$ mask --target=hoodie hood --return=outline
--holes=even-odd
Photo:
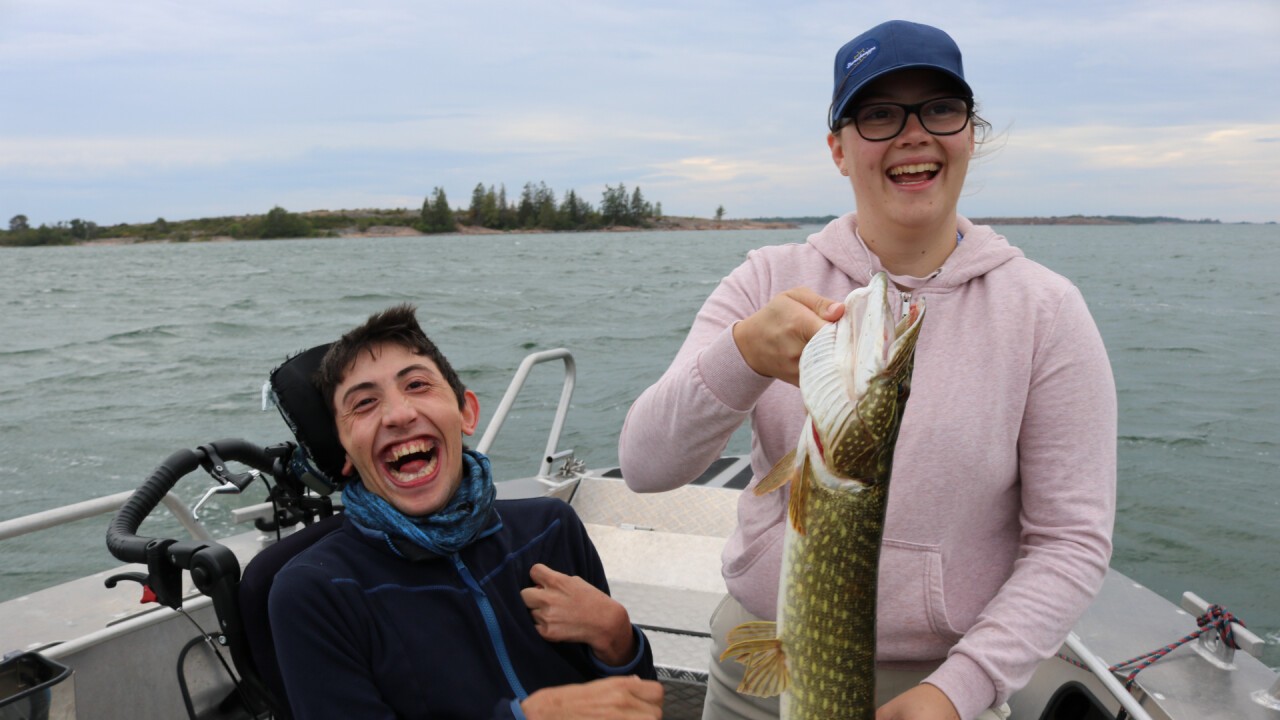
[[[937,272],[931,278],[910,278],[888,274],[896,283],[906,286],[919,286],[926,279],[932,289],[954,288],[980,277],[1011,260],[1024,257],[1023,253],[988,226],[975,224],[961,216],[957,216],[957,227],[963,239]],[[868,249],[857,234],[856,213],[849,213],[832,221],[821,230],[809,236],[808,243],[837,268],[862,285],[867,284],[874,273],[886,270],[877,256]]]

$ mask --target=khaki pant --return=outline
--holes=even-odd
[[[713,644],[707,693],[702,716],[703,720],[772,720],[778,718],[780,713],[779,697],[759,698],[736,693],[736,688],[742,680],[744,666],[734,660],[718,661],[726,646],[725,639],[729,631],[739,624],[760,619],[752,615],[727,594],[711,617],[711,629]],[[921,670],[876,670],[876,703],[880,705],[916,685],[931,673],[933,668]],[[1008,705],[983,711],[975,720],[1007,720],[1011,714]]]

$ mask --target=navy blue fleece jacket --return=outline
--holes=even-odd
[[[550,643],[539,636],[519,591],[530,586],[529,571],[540,562],[562,573],[579,576],[607,593],[608,587],[601,562],[581,522],[569,506],[557,499],[498,500],[493,507],[503,527],[450,557],[435,556],[415,547],[389,547],[385,536],[368,534],[350,521],[290,561],[276,577],[270,596],[270,615],[278,658],[295,718],[523,718],[518,703],[536,690],[618,674],[655,678],[651,649],[638,628],[638,654],[626,667],[606,667],[581,643]]]

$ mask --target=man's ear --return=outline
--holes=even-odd
[[[354,477],[356,474],[356,470],[349,455],[344,455],[344,460],[342,468],[342,475],[345,477]]]
[[[470,390],[465,390],[463,398],[462,417],[463,421],[462,428],[463,433],[468,436],[473,435],[478,425],[480,413],[478,397]]]

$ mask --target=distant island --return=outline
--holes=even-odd
[[[975,224],[986,225],[1138,225],[1161,224],[1221,224],[1221,220],[1213,219],[1190,220],[1163,216],[1119,216],[1115,215],[1099,216],[1072,215],[1068,216],[1032,217],[994,217],[970,218]]]
[[[466,235],[506,233],[601,231],[752,229],[791,228],[797,223],[748,219],[726,219],[724,206],[718,206],[712,219],[664,215],[661,203],[649,203],[638,186],[629,193],[624,185],[606,186],[598,207],[570,189],[560,198],[544,183],[526,183],[518,200],[508,200],[505,186],[476,184],[468,207],[452,207],[442,188],[434,188],[419,210],[404,208],[388,209],[320,210],[293,213],[277,205],[264,215],[229,216],[173,221],[161,217],[150,223],[123,223],[106,226],[82,219],[32,227],[27,216],[19,214],[10,219],[7,231],[0,229],[0,246],[123,244],[143,242],[188,242],[321,237],[411,236],[450,233]]]
[[[979,225],[1135,225],[1158,224],[1221,224],[1221,220],[1213,219],[1190,220],[1163,216],[1118,216],[1114,215],[1102,216],[1071,215],[1067,216],[1033,217],[969,217],[972,222]],[[824,225],[834,219],[834,215],[823,216],[756,218],[759,222],[781,222],[802,225]]]
[[[475,235],[484,234],[592,231],[596,232],[788,229],[829,223],[836,215],[726,219],[723,205],[717,207],[713,218],[664,215],[661,204],[648,202],[638,187],[629,193],[624,185],[607,186],[598,208],[570,189],[561,199],[543,183],[526,183],[518,201],[508,201],[504,187],[476,185],[468,207],[452,207],[441,188],[434,188],[419,210],[406,209],[319,210],[295,213],[278,206],[263,214],[167,221],[163,217],[149,223],[126,223],[104,226],[80,219],[32,228],[23,214],[11,218],[7,232],[0,227],[0,246],[82,245],[125,244],[144,242],[194,242],[313,237],[380,237],[443,234]],[[1221,224],[1217,219],[1191,220],[1162,216],[1073,215],[1042,217],[971,217],[980,225],[1092,225]]]

